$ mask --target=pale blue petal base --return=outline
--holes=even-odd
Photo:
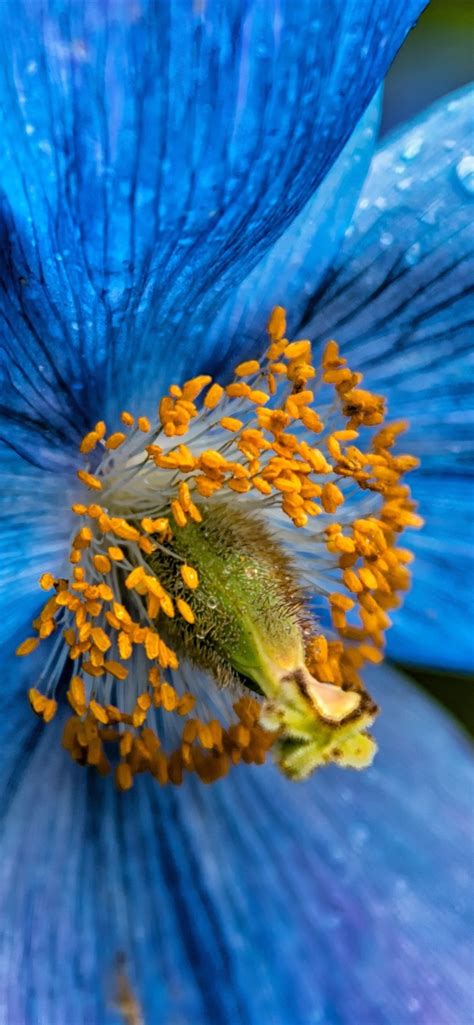
[[[329,768],[304,784],[289,784],[273,768],[236,770],[229,778],[208,789],[188,778],[181,790],[162,790],[143,777],[128,796],[72,765],[53,739],[57,726],[45,727],[31,753],[18,752],[13,781],[3,798],[2,939],[1,982],[5,1020],[23,1025],[120,1025],[111,1003],[117,954],[124,956],[130,981],[142,1004],[145,1025],[434,1025],[467,1024],[472,1006],[472,762],[465,742],[449,719],[398,674],[387,668],[371,672],[368,682],[384,708],[375,732],[381,748],[374,767],[361,774]]]

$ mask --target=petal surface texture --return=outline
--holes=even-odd
[[[68,762],[47,728],[10,763],[9,786],[3,791],[2,922],[2,1002],[6,1021],[50,1025],[117,1025],[125,1019],[113,1008],[117,962],[140,1009],[145,1025],[193,1022],[197,1025],[290,1025],[365,1023],[372,1025],[455,1025],[469,1020],[472,991],[472,885],[470,881],[472,764],[464,741],[452,723],[400,675],[387,668],[369,681],[385,708],[376,728],[381,750],[373,768],[361,774],[326,769],[305,784],[290,784],[270,769],[234,771],[228,779],[207,789],[188,780],[180,791],[160,790],[142,778],[128,796],[116,793],[108,780],[99,782]]]
[[[472,540],[474,405],[473,375],[474,185],[474,155],[472,135],[473,90],[469,87],[449,97],[400,133],[387,140],[375,158],[337,264],[308,305],[301,329],[316,341],[336,336],[351,365],[364,371],[369,388],[387,395],[392,416],[411,421],[405,447],[421,458],[421,468],[410,481],[427,526],[409,537],[409,545],[416,553],[413,588],[389,636],[389,651],[401,660],[468,669],[472,664],[473,591],[466,582],[474,573]]]
[[[193,320],[193,329],[201,344],[216,352],[218,372],[227,373],[240,346],[253,349],[259,339],[265,347],[265,329],[268,313],[276,304],[286,307],[293,324],[298,324],[309,300],[325,277],[336,259],[346,230],[352,218],[375,151],[382,96],[379,90],[323,182],[289,226],[237,289],[233,290],[226,302],[201,321]]]
[[[3,144],[0,166],[3,304],[3,413],[13,433],[20,415],[33,433],[42,433],[47,421],[59,446],[98,415],[112,409],[170,371],[165,356],[174,345],[175,366],[196,352],[188,321],[198,306],[202,313],[232,283],[242,279],[310,198],[342,149],[382,79],[392,59],[424,5],[423,0],[363,2],[235,0],[91,3],[87,0],[26,0],[1,4],[0,116]]]

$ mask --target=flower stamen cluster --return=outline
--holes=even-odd
[[[261,763],[281,730],[277,719],[269,730],[260,724],[261,702],[246,695],[233,704],[238,719],[231,725],[194,715],[195,695],[172,684],[181,659],[169,639],[200,628],[195,597],[200,587],[200,568],[183,557],[178,536],[192,524],[205,530],[206,508],[236,500],[250,514],[264,515],[284,545],[297,547],[292,530],[305,531],[304,558],[315,566],[319,591],[330,613],[330,626],[305,637],[306,666],[317,679],[344,690],[362,691],[360,670],[366,662],[381,661],[390,612],[409,583],[410,553],[397,545],[402,530],[422,524],[402,476],[418,464],[415,458],[391,452],[406,425],[403,421],[384,426],[385,399],[361,388],[362,375],[351,370],[332,339],[325,348],[319,373],[314,365],[310,340],[287,340],[285,311],[277,306],[268,321],[269,345],[262,361],[247,360],[236,366],[233,380],[224,387],[205,374],[171,387],[159,403],[157,421],[122,411],[121,428],[108,434],[105,422],[99,421],[79,445],[86,462],[76,476],[89,495],[71,506],[80,524],[72,539],[67,570],[61,577],[46,571],[39,582],[45,591],[53,591],[33,625],[35,634],[20,645],[18,655],[29,655],[42,641],[53,646],[50,662],[29,694],[32,709],[48,723],[57,711],[57,691],[68,655],[72,676],[66,693],[74,715],[66,723],[62,742],[74,760],[110,772],[109,748],[119,752],[114,776],[120,789],[129,789],[137,772],[149,771],[161,783],[181,783],[184,771],[195,771],[205,783],[221,777],[238,761]],[[185,720],[177,746],[170,753],[164,750],[163,721],[168,716]]]

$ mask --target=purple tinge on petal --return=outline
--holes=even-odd
[[[142,388],[144,379],[166,377],[167,357],[172,342],[176,370],[198,358],[188,324],[197,304],[241,280],[304,205],[335,160],[380,83],[396,51],[424,5],[424,0],[395,4],[387,0],[300,0],[212,0],[191,4],[189,0],[96,3],[85,0],[13,0],[0,5],[0,116],[3,144],[0,162],[2,256],[0,275],[5,287],[2,342],[6,355],[0,364],[9,430],[15,433],[19,414],[28,414],[32,435],[41,434],[46,423],[73,440],[86,424]]]
[[[3,1011],[8,1022],[95,1025],[121,1021],[112,1005],[118,974],[123,973],[148,1025],[194,1021],[204,1025],[306,1025],[310,1022],[375,1025],[456,1025],[468,1021],[472,1004],[472,763],[464,741],[450,721],[394,671],[376,669],[369,684],[384,708],[376,730],[381,749],[374,767],[360,774],[334,769],[322,770],[306,784],[290,784],[270,768],[235,770],[226,780],[207,788],[188,778],[180,790],[161,789],[143,777],[128,796],[117,793],[109,780],[97,781],[69,762],[53,740],[58,727],[51,723],[28,755],[17,751],[15,781],[3,798],[4,813],[1,897],[3,952],[0,964]]]

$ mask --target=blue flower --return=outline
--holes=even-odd
[[[414,588],[391,633],[392,653],[413,661],[464,666],[470,656],[466,594],[471,395],[466,386],[469,317],[470,206],[474,196],[472,156],[467,150],[470,96],[462,91],[374,151],[378,104],[375,90],[424,3],[229,0],[113,3],[28,0],[2,5],[0,87],[3,149],[0,158],[1,407],[2,538],[0,544],[4,699],[2,719],[2,1015],[7,1025],[102,1025],[115,1023],[327,1025],[457,1025],[471,1016],[470,766],[462,739],[442,714],[391,668],[371,670],[366,679],[384,711],[375,729],[381,753],[372,769],[355,777],[330,766],[303,784],[291,784],[269,766],[235,768],[227,779],[205,789],[190,776],[178,791],[145,777],[126,795],[71,764],[59,744],[59,717],[46,727],[32,720],[24,695],[32,683],[30,660],[15,660],[13,650],[38,610],[37,581],[45,567],[60,565],[68,552],[78,441],[101,416],[115,425],[121,408],[151,409],[170,382],[201,373],[224,374],[240,359],[259,355],[268,311],[277,301],[289,306],[291,334],[306,333],[316,342],[333,334],[372,386],[388,395],[392,411],[411,420],[411,447],[423,460],[415,485],[428,526],[412,543],[419,553]]]

